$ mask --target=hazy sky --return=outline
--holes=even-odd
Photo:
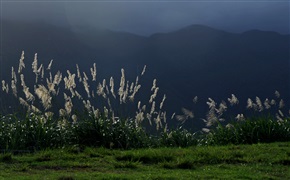
[[[209,1],[205,0],[201,1],[156,1],[150,0],[136,1],[122,1],[118,0],[112,1],[108,0],[100,1],[95,0],[85,1],[80,1],[40,0],[19,1],[9,0],[1,0],[1,11],[2,17],[6,19],[14,19],[24,21],[30,21],[37,20],[60,25],[61,24],[73,27],[77,25],[90,25],[108,29],[132,32],[137,34],[148,35],[157,32],[164,32],[173,31],[192,24],[202,24],[232,32],[241,32],[252,29],[276,31],[285,34],[289,34],[289,11],[290,1],[268,0],[269,1],[255,0],[233,0],[229,1],[213,0]]]

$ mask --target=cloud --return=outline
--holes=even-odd
[[[256,29],[277,31],[284,34],[289,33],[289,2],[279,2],[239,1],[235,2],[223,1],[210,2],[192,1],[123,1],[70,1],[66,2],[62,1],[12,2],[6,1],[2,2],[3,18],[14,19],[26,21],[42,20],[43,21],[56,24],[65,24],[73,27],[77,25],[89,25],[108,29],[132,32],[139,34],[148,35],[157,32],[166,32],[171,31],[193,24],[202,24],[234,32],[239,32],[251,29]]]

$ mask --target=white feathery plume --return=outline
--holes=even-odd
[[[243,114],[239,114],[234,118],[238,121],[244,121],[245,119],[244,115]]]
[[[97,75],[96,68],[96,63],[94,63],[93,66],[93,68],[90,68],[91,74],[93,79],[92,80],[92,81],[96,81],[96,73]]]
[[[110,100],[108,97],[107,102],[107,103],[109,107],[111,112],[113,112],[113,111]]]
[[[156,87],[156,78],[155,80],[154,78],[153,83],[151,90],[152,92]]]
[[[98,83],[97,90],[97,94],[100,96],[104,94],[104,88],[101,83]]]
[[[77,117],[74,113],[71,118],[72,118],[73,122],[73,124],[76,124],[77,122]]]
[[[210,109],[213,108],[217,107],[216,106],[216,103],[215,102],[212,98],[208,98],[208,100],[210,101],[206,102]]]
[[[116,98],[116,96],[114,92],[114,80],[112,76],[110,79],[110,87],[111,87],[110,91],[114,98]]]
[[[44,77],[44,68],[42,68],[41,75],[42,80]]]
[[[143,76],[146,70],[146,65],[144,65],[141,75],[142,76]]]
[[[280,115],[276,113],[276,117],[278,122],[284,122],[284,120],[279,116]]]
[[[70,100],[69,99],[69,97],[65,94],[67,93],[63,93],[64,95],[65,102],[66,101]]]
[[[104,89],[106,85],[106,79],[103,79],[102,85]]]
[[[9,88],[8,83],[6,85],[5,80],[2,80],[2,91],[6,91],[7,94],[9,92]]]
[[[2,91],[5,91],[6,85],[5,84],[5,80],[2,80]]]
[[[106,92],[109,96],[110,92],[108,85],[105,86]]]
[[[71,98],[67,96],[68,97],[64,100],[66,100],[65,105],[65,109],[68,115],[70,115],[72,110],[73,105],[72,102]]]
[[[256,103],[258,107],[259,112],[263,111],[264,109],[262,102],[259,97],[256,97]]]
[[[47,68],[47,70],[51,70],[52,65],[53,61],[53,59],[52,59],[49,64]]]
[[[276,102],[273,98],[270,103],[272,105],[276,105]]]
[[[22,73],[20,76],[21,81],[21,85],[24,89],[26,86],[24,78],[24,75]]]
[[[82,100],[80,99],[84,99],[82,97],[77,90],[73,91],[75,92],[75,94],[78,98],[78,99]]]
[[[218,118],[216,114],[215,113],[215,108],[210,108],[209,112],[207,114],[205,122],[206,122],[206,126],[209,127],[216,123],[216,121],[217,123],[219,119]]]
[[[14,70],[14,68],[12,65],[11,72],[11,76],[15,83],[16,85],[17,83],[17,78],[16,74]]]
[[[32,69],[36,76],[35,79],[36,77],[35,82],[36,84],[38,81],[38,66],[37,53],[35,53],[34,60],[32,64]]]
[[[136,87],[135,85],[133,92],[129,97],[129,98],[133,103],[134,99],[134,98],[136,94],[141,87],[141,85],[137,85]]]
[[[59,116],[62,117],[66,116],[66,112],[65,109],[59,109]]]
[[[275,92],[275,96],[278,98],[280,98],[280,93],[276,90]]]
[[[141,110],[144,112],[146,111],[146,105],[143,105]]]
[[[206,133],[209,133],[210,131],[210,129],[206,128],[202,128],[202,131]]]
[[[30,109],[35,113],[41,113],[41,112],[36,106],[32,105],[31,104]]]
[[[171,117],[171,119],[174,119],[176,113],[174,112]]]
[[[60,71],[59,71],[55,74],[53,83],[56,85],[59,85],[62,80],[62,73],[61,75]]]
[[[49,81],[49,79],[46,79],[48,91],[52,93],[54,95],[56,95],[55,86],[54,82],[53,84],[51,77]]]
[[[107,108],[106,107],[105,105],[104,108],[104,114],[105,118],[108,118],[109,116],[109,112]]]
[[[232,93],[231,98],[228,98],[228,100],[232,106],[239,103],[239,101],[235,95],[233,94]]]
[[[102,94],[101,94],[104,99],[108,98],[107,97],[106,93],[105,92],[105,86],[102,86]]]
[[[122,67],[121,72],[122,76],[121,74],[120,86],[118,92],[120,99],[120,104],[122,104],[122,98],[124,93],[125,83],[125,75],[124,70]]]
[[[183,123],[189,118],[185,115],[176,115],[175,117],[177,120],[182,122]]]
[[[122,102],[125,103],[126,103],[126,101],[129,91],[129,81],[127,81],[126,86],[126,88],[124,92],[123,93]]]
[[[185,108],[182,108],[182,110],[183,114],[186,116],[186,120],[188,118],[194,118],[194,116],[193,112]]]
[[[24,95],[25,93],[26,100],[31,102],[35,100],[35,98],[33,94],[31,93],[30,93],[29,89],[30,88],[25,86],[23,89]]]
[[[159,130],[160,126],[162,128],[161,118],[160,113],[160,111],[155,119],[154,117],[154,120],[156,125],[156,129]]]
[[[135,82],[135,86],[137,86],[139,81],[139,77],[137,75]]]
[[[39,68],[37,70],[37,74],[41,74],[40,73],[43,67],[43,64],[41,64]]]
[[[8,93],[7,90],[7,88],[5,88],[9,86],[6,86],[5,80],[2,80],[2,91],[6,91],[6,93]]]
[[[144,119],[144,112],[140,111],[138,112],[136,112],[135,121],[136,126],[139,126],[137,125],[141,124]]]
[[[52,112],[45,112],[46,119],[47,118],[49,119],[53,117],[54,113]]]
[[[11,80],[11,88],[14,96],[17,97],[17,90],[16,85],[14,80]]]
[[[282,117],[284,117],[284,115],[281,110],[278,110],[279,115]]]
[[[149,103],[152,103],[155,98],[156,98],[159,88],[157,87],[153,88],[155,89],[153,94],[152,94],[150,98]]]
[[[282,109],[285,105],[284,100],[282,98],[279,103],[279,109]]]
[[[85,72],[83,72],[83,77],[84,75],[83,80],[87,80],[85,81],[89,80]]]
[[[24,57],[24,51],[22,51],[21,57],[19,61],[19,66],[18,71],[19,75],[21,73],[23,68],[25,68]]]
[[[89,87],[91,86],[89,86],[86,78],[84,75],[83,80],[84,81],[82,81],[86,92],[88,96],[88,98],[92,97],[90,96],[90,92]]]
[[[216,108],[216,112],[221,116],[226,110],[227,112],[227,105],[225,101],[223,101],[219,104],[219,108],[217,110]]]
[[[97,109],[93,111],[94,117],[97,118],[98,118],[100,113],[99,114],[99,109]]]
[[[151,121],[152,115],[150,113],[146,113],[146,118],[148,119],[150,126],[152,126],[152,122]]]
[[[78,64],[76,64],[77,72],[77,77],[79,80],[80,83],[82,80],[81,74],[79,68]]]
[[[65,89],[75,88],[76,87],[75,80],[75,74],[71,74],[69,70],[67,70],[68,77],[65,77],[64,79],[65,85]]]
[[[34,60],[32,64],[32,69],[34,73],[37,73],[38,67],[37,57],[37,53],[35,53]]]
[[[254,105],[253,101],[249,98],[248,97],[247,104],[247,108],[250,109],[254,107]]]
[[[162,118],[164,123],[166,123],[166,119],[167,121],[166,116],[166,111],[161,113],[161,118]]]
[[[163,106],[166,98],[166,95],[164,93],[163,98],[160,104],[159,108],[162,109]]]
[[[128,92],[132,93],[134,88],[134,83],[132,82],[130,87],[130,91]]]
[[[30,106],[23,98],[19,97],[19,100],[20,104],[29,109],[30,107]]]
[[[153,101],[152,104],[150,114],[152,115],[155,111],[155,101]]]
[[[264,102],[265,109],[270,109],[271,107],[270,102],[268,98],[266,98]]]
[[[87,101],[83,100],[83,103],[88,112],[91,112],[91,108],[92,108],[90,101],[88,99]]]
[[[198,101],[198,96],[196,96],[193,98],[193,102],[196,104]]]
[[[52,106],[51,102],[52,98],[49,93],[49,91],[44,87],[46,86],[41,85],[37,85],[39,86],[35,89],[35,93],[41,101],[42,104],[46,111],[48,109]]]

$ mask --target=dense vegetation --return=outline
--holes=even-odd
[[[0,117],[0,150],[5,151],[36,151],[51,148],[59,148],[75,146],[80,147],[100,147],[126,149],[156,147],[185,147],[201,145],[249,144],[282,141],[290,141],[290,122],[285,112],[285,104],[278,91],[275,92],[275,98],[262,100],[257,96],[254,100],[247,98],[247,111],[251,110],[255,116],[250,116],[240,113],[226,117],[225,113],[239,104],[238,98],[233,94],[226,101],[222,101],[218,104],[212,98],[208,98],[208,112],[203,120],[204,128],[194,132],[183,126],[186,121],[195,118],[192,110],[181,108],[182,114],[173,114],[169,116],[164,108],[166,95],[159,97],[159,89],[156,79],[153,80],[152,87],[150,91],[151,95],[147,93],[141,92],[140,80],[145,73],[146,65],[135,81],[131,82],[126,78],[124,69],[121,69],[121,77],[119,81],[115,81],[112,76],[107,84],[106,78],[98,83],[97,76],[96,63],[90,70],[90,76],[85,71],[81,72],[80,68],[76,64],[76,72],[67,71],[65,76],[59,71],[54,74],[51,70],[53,59],[45,68],[43,64],[38,65],[37,53],[32,63],[32,71],[35,76],[35,80],[25,81],[25,73],[32,73],[25,67],[24,58],[24,52],[21,53],[18,69],[11,68],[11,84],[2,79],[2,91],[12,97],[12,105],[16,105],[15,112],[9,113],[3,111]],[[167,126],[169,121],[180,121],[178,126]],[[275,116],[263,116],[263,114],[272,112],[275,111]],[[193,103],[197,102],[199,97],[193,97]],[[117,89],[115,82],[121,84]]]
[[[78,65],[76,74],[68,70],[65,77],[59,71],[53,75],[51,70],[52,60],[45,70],[42,64],[38,67],[37,53],[32,64],[32,69],[35,76],[35,83],[25,81],[23,72],[25,68],[23,51],[17,74],[12,66],[10,84],[2,79],[2,91],[12,97],[8,104],[14,103],[13,112],[1,110],[0,121],[0,178],[9,179],[132,179],[190,179],[194,177],[204,179],[290,179],[289,167],[290,157],[290,119],[285,113],[285,104],[278,91],[275,92],[275,98],[262,100],[258,97],[254,100],[248,98],[247,103],[247,111],[252,111],[253,117],[243,113],[225,115],[229,110],[239,104],[238,98],[233,94],[226,101],[216,102],[210,97],[207,102],[208,111],[205,117],[200,119],[204,122],[204,127],[196,132],[187,127],[185,122],[196,118],[192,110],[181,108],[182,113],[169,115],[164,109],[166,94],[159,98],[159,88],[154,78],[149,97],[142,97],[149,93],[142,93],[141,100],[136,101],[141,88],[139,76],[131,84],[125,77],[125,70],[121,70],[120,86],[116,91],[113,76],[107,85],[105,78],[101,83],[96,83],[96,64],[90,70],[92,79],[89,79],[85,72],[81,73]],[[176,126],[169,125],[169,120],[178,122]],[[193,97],[193,103],[197,102],[199,97]],[[145,73],[145,66],[140,77]],[[143,99],[150,99],[147,104]],[[50,77],[45,79],[45,73]]]

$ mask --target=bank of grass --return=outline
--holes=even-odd
[[[0,155],[0,178],[3,179],[190,179],[194,178],[207,179],[290,179],[290,142],[278,142],[276,143],[245,145],[209,146],[198,146],[183,148],[155,148],[131,150],[111,150],[104,148],[91,148],[87,147],[83,149],[76,147],[61,149],[45,150],[30,154],[15,154],[8,153]]]
[[[0,116],[0,151],[5,152],[33,152],[51,148],[78,147],[104,147],[110,149],[130,149],[147,148],[170,147],[185,147],[203,145],[251,144],[259,143],[286,142],[290,142],[290,121],[286,118],[282,121],[278,121],[270,117],[259,117],[251,118],[238,122],[236,121],[228,126],[220,124],[212,127],[208,133],[200,131],[192,132],[183,127],[178,127],[174,129],[162,129],[153,133],[148,131],[142,126],[136,126],[133,121],[126,119],[114,122],[110,119],[102,118],[86,118],[75,123],[67,123],[60,126],[61,120],[48,119],[44,123],[39,115],[31,114],[24,118],[20,118],[15,115]]]

